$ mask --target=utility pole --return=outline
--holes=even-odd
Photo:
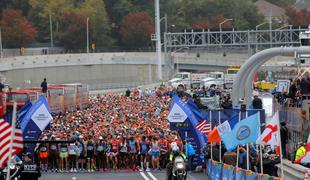
[[[160,13],[159,0],[155,0],[155,19],[156,25],[155,23],[156,35],[156,49],[157,53],[158,67],[158,80],[161,81],[162,79],[162,70],[161,53],[161,41],[160,24]]]
[[[89,53],[89,17],[87,17],[86,27],[87,33],[87,44],[86,42],[87,46],[87,53]]]
[[[51,11],[49,11],[49,15],[50,29],[50,46],[53,47],[54,47],[53,42],[53,33],[52,22],[52,18]]]

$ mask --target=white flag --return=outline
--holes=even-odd
[[[274,150],[275,147],[280,146],[280,139],[279,134],[280,136],[279,129],[280,131],[279,122],[279,115],[278,110],[274,115],[271,120],[267,125],[266,123],[265,129],[262,134],[261,134],[257,140],[257,143],[264,143],[270,145],[273,150]]]

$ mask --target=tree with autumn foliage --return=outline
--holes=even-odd
[[[69,12],[64,14],[64,17],[62,22],[61,23],[61,31],[59,32],[59,36],[61,44],[62,45],[67,49],[80,49],[84,47],[86,47],[86,29],[87,17],[73,12]],[[93,27],[91,20],[89,20],[89,32],[91,35]]]
[[[23,16],[21,11],[16,10],[12,9],[6,9],[3,13],[1,23],[2,35],[4,47],[9,48],[17,48],[26,46],[29,43],[35,41],[37,35],[37,31],[35,27]]]
[[[121,24],[120,30],[121,40],[124,45],[129,46],[140,47],[149,45],[151,41],[151,34],[154,33],[154,28],[155,30],[153,18],[147,13],[145,12],[139,12],[137,13],[131,13],[124,17]]]
[[[306,9],[302,9],[300,10],[292,8],[288,8],[286,11],[286,15],[288,16],[288,24],[290,24],[296,26],[308,26],[310,23],[310,11],[309,11]]]

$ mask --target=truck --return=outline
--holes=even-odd
[[[228,66],[228,68],[227,68],[224,80],[224,88],[227,89],[231,89],[233,85],[234,78],[235,78],[237,74],[240,69],[240,66],[231,65],[233,66]]]
[[[212,72],[208,74],[208,77],[201,80],[200,85],[202,87],[208,88],[212,86],[212,85],[216,85],[217,87],[224,88],[225,82],[225,74],[222,72]]]
[[[184,72],[180,72],[176,74],[174,78],[168,81],[169,85],[175,88],[179,86],[177,85],[181,85],[185,86],[185,88],[193,87],[194,88],[200,87],[201,80],[207,78],[208,76],[208,74],[206,73],[196,73]]]

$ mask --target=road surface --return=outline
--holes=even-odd
[[[166,178],[165,171],[160,171],[156,172],[105,172],[83,173],[42,173],[42,178],[41,176],[40,180],[165,180]],[[201,173],[192,173],[188,175],[187,179],[190,180],[207,180],[207,176],[205,174]]]

